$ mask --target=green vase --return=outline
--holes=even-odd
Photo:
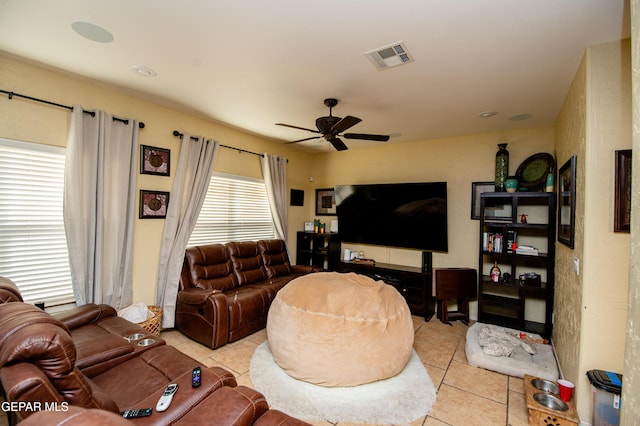
[[[499,149],[495,157],[495,192],[504,192],[506,189],[505,184],[508,177],[509,153],[506,149],[507,143],[498,144]]]

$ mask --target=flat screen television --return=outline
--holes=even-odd
[[[447,214],[447,182],[422,183],[373,184],[361,185],[339,185],[334,188],[340,240],[347,242],[445,252],[448,250]]]

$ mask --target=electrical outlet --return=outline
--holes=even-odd
[[[579,258],[575,257],[574,256],[573,262],[574,268],[574,272],[575,270],[576,275],[579,275],[580,262]]]

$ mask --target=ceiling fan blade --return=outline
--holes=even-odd
[[[293,128],[301,130],[304,130],[315,133],[320,133],[318,130],[310,129],[302,127],[292,125],[281,123],[274,123],[277,125],[286,127]]]
[[[334,147],[337,151],[341,151],[349,149],[348,148],[340,138],[334,137],[329,141]]]
[[[365,134],[351,133],[347,133],[342,135],[344,137],[348,139],[359,139],[385,142],[389,140],[390,136],[388,135],[383,135]]]
[[[346,116],[341,120],[337,123],[335,124],[331,130],[334,133],[340,133],[357,124],[362,120],[359,118],[351,116]]]
[[[314,136],[316,137],[311,137],[302,139],[289,142],[285,142],[285,144],[292,144],[301,142],[311,140],[320,138],[322,136]]]

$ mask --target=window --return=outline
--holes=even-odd
[[[275,233],[264,181],[238,176],[218,173],[214,173],[210,182],[205,200],[195,227],[190,237],[188,246],[219,243],[224,243],[232,241],[250,241],[275,238]]]
[[[63,199],[65,156],[65,148],[9,140],[0,138],[0,275],[11,279],[20,289],[25,301],[33,303],[43,301],[49,306],[74,302],[63,218]]]

